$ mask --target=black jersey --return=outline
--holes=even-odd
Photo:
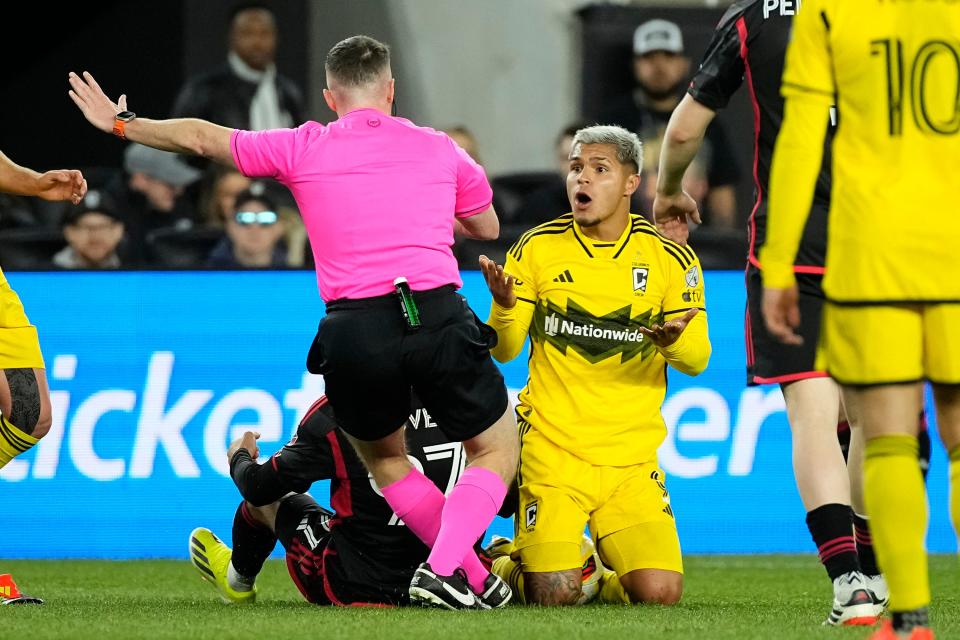
[[[258,465],[242,455],[231,460],[231,474],[245,499],[256,505],[270,504],[290,492],[304,493],[318,480],[330,479],[330,505],[334,513],[327,523],[330,533],[326,554],[335,554],[344,571],[340,587],[359,598],[375,602],[403,602],[412,575],[419,564],[427,559],[429,549],[394,514],[342,431],[338,428],[332,408],[325,397],[321,397],[304,416],[293,439],[266,462]],[[453,487],[465,467],[466,460],[461,443],[449,441],[420,403],[416,403],[406,426],[406,443],[411,462],[446,494]]]
[[[752,103],[755,135],[753,168],[755,185],[755,200],[749,221],[750,244],[749,260],[756,266],[760,266],[757,256],[765,240],[767,199],[770,171],[775,142],[783,119],[784,100],[781,94],[781,80],[795,7],[801,4],[790,0],[739,0],[732,5],[721,20],[688,91],[695,100],[713,110],[723,109],[745,79]],[[833,109],[813,203],[796,261],[796,270],[808,273],[822,273],[826,252],[827,215],[830,198],[830,149],[836,122],[836,113]]]

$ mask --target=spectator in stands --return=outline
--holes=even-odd
[[[570,207],[566,189],[566,178],[569,171],[569,155],[573,138],[577,131],[586,125],[575,123],[565,127],[555,139],[554,157],[557,170],[557,181],[533,191],[525,198],[514,221],[534,226],[552,219],[569,211]]]
[[[302,92],[292,80],[278,73],[275,64],[277,40],[277,27],[275,17],[267,7],[259,4],[242,4],[232,12],[229,31],[229,49],[226,62],[213,70],[188,80],[181,89],[173,108],[172,117],[195,117],[214,122],[227,127],[248,130],[259,130],[297,126],[305,120]]]
[[[199,180],[203,172],[190,166],[176,154],[137,144],[130,144],[124,154],[124,173],[121,184],[113,184],[107,189],[115,199],[117,207],[124,213],[127,224],[127,235],[130,247],[125,262],[142,264],[148,261],[147,246],[147,236],[151,231],[162,228],[190,229],[196,224],[196,213],[192,201],[183,195],[185,189]]]
[[[232,214],[225,217],[224,224],[226,236],[212,251],[207,262],[207,266],[223,268],[284,268],[288,266],[286,249],[282,241],[284,234],[284,223],[273,200],[267,193],[263,183],[255,182],[250,188],[238,194]]]
[[[612,102],[609,108],[600,115],[604,124],[617,124],[637,133],[647,148],[659,148],[669,119],[680,100],[689,77],[690,59],[684,55],[683,40],[679,26],[666,20],[656,19],[641,24],[634,33],[633,48],[634,53],[633,70],[637,86],[632,93]],[[739,228],[736,213],[736,185],[740,177],[740,172],[727,135],[718,122],[714,121],[707,130],[700,157],[706,170],[709,187],[705,200],[703,224],[729,228]],[[656,171],[651,174],[645,171],[642,180],[654,185],[656,181]],[[655,159],[657,155],[652,153],[648,156]]]
[[[478,164],[482,165],[479,153],[477,140],[472,131],[462,124],[444,129],[443,131],[471,156],[472,159]]]
[[[239,170],[234,167],[223,165],[211,165],[205,177],[205,184],[200,197],[200,207],[203,225],[222,229],[225,216],[233,213],[237,195],[250,187],[252,183],[251,179],[242,175]]]
[[[116,269],[122,266],[117,250],[124,236],[124,223],[120,213],[108,195],[100,190],[89,190],[83,200],[78,205],[72,205],[66,210],[62,223],[63,234],[68,246],[53,256],[52,262],[55,266],[66,269]]]

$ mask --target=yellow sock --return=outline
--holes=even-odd
[[[864,479],[864,496],[870,518],[871,532],[878,561],[888,582],[890,593],[890,611],[903,612],[928,606],[931,599],[929,585],[927,555],[925,545],[928,516],[924,482],[918,463],[918,443],[916,437],[907,435],[888,435],[870,439],[865,446]]]
[[[512,559],[508,554],[494,559],[492,565],[492,572],[501,578],[509,585],[513,592],[514,600],[519,603],[525,604],[526,602],[523,590],[523,572],[520,563]]]
[[[0,417],[0,468],[2,468],[15,457],[33,447],[39,440],[25,433],[5,419],[1,414]]]
[[[597,598],[599,602],[610,604],[630,604],[630,599],[620,581],[619,576],[615,571],[604,568],[600,583],[600,591]]]
[[[950,488],[951,496],[950,500],[952,519],[957,536],[960,537],[960,445],[956,445],[949,451],[950,469]]]

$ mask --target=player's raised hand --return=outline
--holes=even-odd
[[[662,235],[673,241],[685,246],[689,236],[689,230],[688,217],[699,225],[702,221],[696,201],[684,190],[676,194],[657,193],[653,205],[654,220],[659,231]]]
[[[85,71],[82,77],[73,72],[69,73],[68,78],[71,88],[69,95],[89,122],[102,131],[110,133],[113,129],[116,114],[127,109],[126,96],[122,94],[116,103],[112,102],[106,95],[90,73]]]
[[[76,170],[51,170],[40,175],[38,179],[39,187],[36,195],[42,199],[50,201],[61,201],[68,200],[74,204],[78,204],[87,192],[87,183],[80,171]]]
[[[798,300],[798,290],[796,285],[789,288],[780,289],[764,287],[762,299],[762,312],[764,320],[770,333],[781,342],[791,345],[803,345],[803,338],[794,331],[800,326],[801,321]]]
[[[513,289],[515,278],[505,273],[503,266],[498,264],[484,255],[479,256],[480,267],[494,300],[498,305],[504,308],[513,308],[516,303],[516,296]]]
[[[677,341],[691,320],[699,313],[699,309],[694,308],[689,310],[677,319],[666,322],[662,325],[655,323],[649,328],[643,327],[639,328],[640,333],[648,337],[658,347],[666,347],[671,345]]]
[[[246,449],[254,461],[259,457],[259,449],[256,442],[261,433],[248,431],[232,443],[228,449],[227,455],[228,463],[233,457],[239,449]]]

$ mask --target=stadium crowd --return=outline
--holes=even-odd
[[[0,194],[0,267],[9,270],[39,269],[238,268],[313,268],[314,258],[294,201],[287,189],[269,178],[257,182],[208,161],[187,158],[131,143],[118,166],[81,166],[92,193],[78,206]],[[295,126],[310,119],[305,106],[304,89],[276,69],[275,59],[278,36],[273,15],[261,6],[242,5],[231,15],[227,59],[207,71],[186,79],[173,101],[168,117],[198,117],[233,128],[255,130]],[[669,118],[684,92],[693,68],[679,25],[663,20],[650,20],[638,26],[634,35],[632,69],[636,87],[601,115],[602,124],[619,124],[639,135],[646,149],[642,186],[632,200],[632,211],[649,217],[656,181],[658,150]],[[461,269],[477,269],[480,253],[502,262],[508,249],[524,231],[568,211],[564,182],[570,142],[575,131],[590,121],[571,122],[558,131],[552,149],[544,149],[545,158],[556,154],[560,175],[551,170],[533,170],[490,175],[501,228],[500,239],[480,242],[457,235],[454,251]],[[704,225],[741,236],[734,189],[742,177],[729,138],[718,122],[708,129],[707,143],[688,173],[687,188],[702,204]],[[254,217],[232,207],[235,195],[249,188],[266,194],[277,215]],[[483,166],[480,151],[484,145],[466,124],[436,123]],[[727,255],[704,255],[705,267],[739,267],[746,242],[733,244]],[[263,239],[269,260],[243,258],[235,245],[255,235]]]

